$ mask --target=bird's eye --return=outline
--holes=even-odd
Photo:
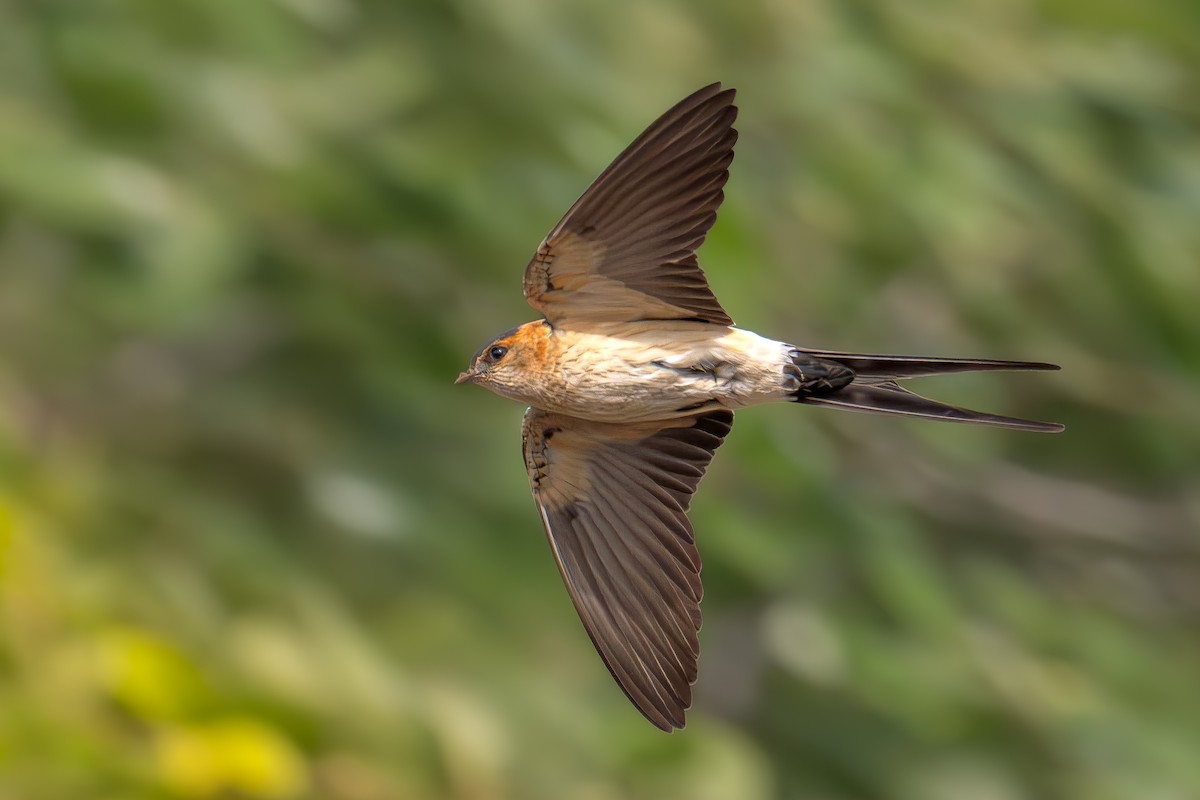
[[[504,357],[508,351],[508,348],[503,346],[494,346],[489,349],[488,354],[490,360],[494,362],[498,361]]]

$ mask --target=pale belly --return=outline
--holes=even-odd
[[[787,399],[782,382],[787,345],[735,328],[704,327],[664,332],[658,328],[616,336],[571,333],[557,354],[554,372],[540,396],[528,400],[542,409],[598,421],[617,422],[668,419],[720,408],[735,408]]]

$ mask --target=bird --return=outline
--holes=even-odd
[[[1042,432],[1060,432],[1065,426],[974,411],[924,398],[901,385],[910,377],[993,370],[1058,370],[1058,365],[1043,362],[863,354],[801,347],[738,328],[714,295],[696,256],[717,216],[737,140],[735,90],[713,82],[667,110],[616,157],[548,233],[525,268],[524,298],[543,317],[507,331],[478,350],[454,383],[472,383],[529,406],[522,421],[522,449],[533,497],[562,579],[589,638],[619,687],[645,719],[666,733],[684,727],[698,671],[702,563],[687,509],[716,451],[731,431],[734,411],[757,404],[783,402]]]

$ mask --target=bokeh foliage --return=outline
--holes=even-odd
[[[33,0],[0,4],[0,796],[16,798],[822,798],[1174,798],[1200,795],[1200,623],[1200,5],[1099,0],[570,2],[456,0]],[[540,533],[517,452],[520,407],[450,381],[479,343],[532,315],[520,296],[520,272],[540,237],[611,156],[656,115],[692,89],[718,78],[740,89],[741,138],[722,216],[700,256],[725,307],[745,326],[815,347],[1056,360],[1063,373],[936,380],[930,391],[968,405],[1068,423],[1056,438],[780,407],[742,413],[694,505],[708,591],[698,700],[687,731],[667,738],[640,719],[612,684],[575,619]]]

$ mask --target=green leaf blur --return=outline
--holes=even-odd
[[[958,800],[1181,798],[1200,795],[1200,4],[1064,0],[762,0],[758,2],[484,0],[42,0],[0,4],[0,797],[27,800],[190,798],[545,800],[666,799]],[[489,336],[534,316],[520,295],[520,273],[542,235],[621,147],[678,98],[715,79],[739,88],[741,138],[724,209],[700,257],[721,302],[744,327],[818,348],[1057,361],[1062,373],[965,376],[922,383],[932,395],[975,408],[1067,423],[1065,435],[1043,436],[777,406],[742,413],[693,505],[707,583],[700,684],[687,731],[666,737],[641,719],[610,680],[573,613],[541,533],[519,457],[519,406],[451,380]]]

